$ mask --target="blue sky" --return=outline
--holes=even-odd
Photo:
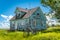
[[[9,18],[10,17],[14,15],[14,10],[15,12],[16,7],[27,8],[29,9],[32,8],[40,6],[42,10],[44,13],[49,12],[49,8],[46,8],[41,5],[40,0],[0,0],[0,22],[4,23],[2,22],[4,21],[5,22],[6,20],[6,23]],[[8,18],[8,19],[7,20],[7,18]],[[1,25],[1,24],[0,23],[0,25]]]
[[[16,8],[17,7],[28,8],[32,8],[37,6],[41,6],[44,12],[47,12],[48,10],[49,9],[45,10],[47,8],[42,7],[40,3],[40,0],[0,0],[0,14],[4,14],[8,15],[13,14]]]

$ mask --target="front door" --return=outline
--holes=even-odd
[[[41,23],[40,19],[33,19],[31,22],[33,28],[40,29]]]
[[[17,26],[17,30],[20,30],[20,23],[18,21]]]
[[[36,26],[39,27],[40,27],[41,23],[40,19],[36,19]]]
[[[36,27],[36,21],[37,20],[33,19],[31,21],[33,27]]]

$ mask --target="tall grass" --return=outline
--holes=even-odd
[[[60,31],[60,28],[56,27],[51,28],[53,27],[49,28],[46,30],[42,32],[37,33],[39,34],[34,35],[30,34],[31,35],[27,37],[23,37],[23,34],[27,35],[23,32],[17,32],[19,31],[13,32],[8,32],[5,30],[0,30],[0,40],[60,40],[60,32],[56,32],[59,31]]]

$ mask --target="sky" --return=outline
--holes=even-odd
[[[34,8],[39,6],[43,12],[44,13],[50,12],[49,11],[50,9],[42,6],[42,3],[41,5],[40,0],[0,0],[0,28],[9,28],[10,24],[9,25],[9,20],[15,15],[14,10],[15,12],[16,7],[25,8],[29,9]]]

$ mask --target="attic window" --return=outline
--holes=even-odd
[[[39,15],[39,13],[36,14]]]
[[[20,14],[19,15],[20,17]]]
[[[26,12],[25,13],[26,15]]]

